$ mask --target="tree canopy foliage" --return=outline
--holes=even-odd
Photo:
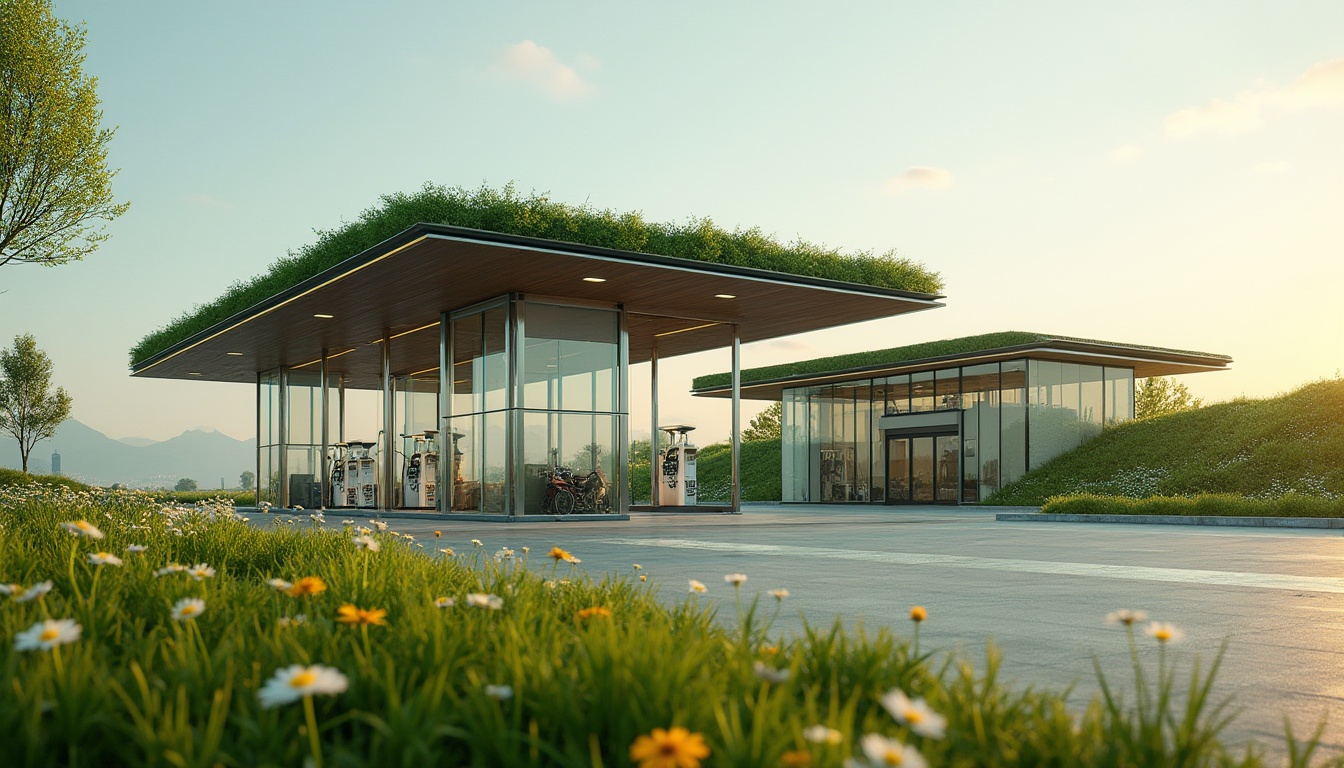
[[[0,264],[29,263],[51,266],[82,259],[106,239],[105,223],[127,211],[128,203],[114,203],[107,165],[107,145],[115,131],[100,127],[102,115],[95,89],[96,79],[83,74],[85,30],[53,17],[48,0],[8,0],[0,3]]]
[[[749,422],[748,426],[742,431],[741,437],[744,442],[753,442],[767,440],[780,440],[782,431],[782,402],[775,402],[768,406]]]
[[[1201,407],[1203,403],[1202,399],[1192,397],[1187,385],[1167,377],[1158,376],[1142,380],[1135,386],[1135,419],[1142,419],[1161,416]]]
[[[22,472],[27,473],[30,455],[37,442],[53,437],[56,429],[70,414],[73,400],[63,388],[51,389],[52,362],[45,352],[38,349],[33,336],[25,334],[16,337],[12,349],[0,350],[0,430],[13,436],[18,443],[21,455]]]

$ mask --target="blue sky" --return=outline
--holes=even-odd
[[[58,3],[57,15],[88,23],[87,71],[97,76],[107,124],[119,126],[111,148],[116,194],[133,208],[108,228],[113,238],[85,262],[52,269],[6,266],[0,275],[0,337],[31,331],[54,359],[57,380],[75,396],[75,417],[113,436],[165,437],[204,425],[241,437],[253,435],[254,393],[248,386],[129,379],[125,351],[143,335],[313,239],[312,230],[337,226],[388,193],[433,182],[471,186],[512,182],[568,202],[639,211],[655,221],[698,216],[851,249],[892,250],[941,272],[947,283],[947,309],[745,348],[746,366],[999,330],[1029,330],[1225,353],[1236,359],[1232,372],[1186,376],[1190,389],[1210,400],[1277,393],[1344,368],[1344,5],[1337,2],[1130,4],[681,3],[659,7],[627,3]],[[662,368],[664,420],[703,424],[708,439],[725,433],[726,409],[681,395],[693,374],[725,369],[727,354],[684,358]],[[637,396],[631,429],[645,431],[648,414]]]

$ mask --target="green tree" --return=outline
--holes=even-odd
[[[56,265],[83,258],[107,238],[104,224],[125,212],[130,204],[115,204],[110,188],[113,174],[106,167],[107,146],[115,130],[99,128],[102,116],[95,89],[96,79],[83,74],[85,30],[53,17],[49,0],[5,0],[0,3],[0,267],[11,262]]]
[[[177,481],[173,491],[184,492],[194,491],[198,489],[197,483],[194,479],[186,478],[182,478]]]
[[[249,470],[241,473],[240,478],[240,485],[242,490],[247,491],[251,491],[255,480],[255,473]]]
[[[51,391],[52,362],[46,353],[38,349],[33,336],[27,334],[16,337],[12,349],[0,350],[0,430],[12,435],[18,441],[23,472],[27,474],[29,457],[37,442],[52,437],[56,429],[70,414],[72,399],[62,387]]]
[[[1142,381],[1135,387],[1135,419],[1143,419],[1170,414],[1201,407],[1203,402],[1202,398],[1193,398],[1186,385],[1167,377],[1155,376]]]
[[[742,441],[747,442],[777,440],[781,438],[782,430],[782,403],[776,402],[766,408],[750,421],[748,426],[742,431]]]

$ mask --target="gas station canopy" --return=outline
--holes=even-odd
[[[736,325],[742,342],[763,340],[942,306],[939,295],[902,291],[804,276],[443,225],[419,224],[132,366],[134,376],[256,384],[259,370],[315,368],[325,352],[328,372],[343,374],[348,387],[378,389],[382,372],[382,339],[390,336],[392,370],[399,375],[434,371],[440,364],[440,314],[509,294],[525,294],[529,299],[562,298],[565,302],[623,306],[629,319],[629,363],[647,362],[655,352],[662,358],[721,348],[730,344],[724,326]]]

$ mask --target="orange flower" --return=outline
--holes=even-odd
[[[611,610],[605,607],[599,606],[595,606],[580,610],[576,614],[576,619],[580,621],[585,621],[591,618],[611,619],[612,615]]]
[[[296,597],[321,593],[327,589],[325,582],[319,577],[313,576],[301,578],[290,587],[286,592],[290,595]]]
[[[928,616],[927,610],[922,606],[913,606],[910,611],[910,619],[915,622],[918,623],[925,621]]]
[[[781,756],[781,765],[791,768],[805,768],[811,765],[812,759],[810,752],[803,750],[791,750],[784,752]]]
[[[385,618],[387,611],[383,609],[361,609],[351,604],[345,604],[338,609],[337,622],[355,625],[386,625]]]
[[[572,554],[560,547],[554,546],[547,555],[557,562],[564,561],[568,561],[572,560],[573,556]]]
[[[655,728],[650,734],[638,737],[631,746],[629,752],[631,760],[637,762],[640,768],[699,768],[700,760],[711,754],[702,735],[681,727],[674,727],[670,729]]]

